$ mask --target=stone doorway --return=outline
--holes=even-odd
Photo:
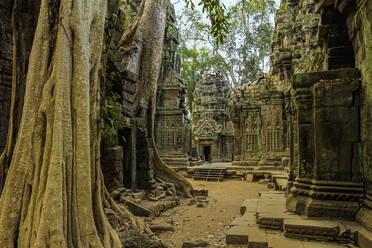
[[[204,146],[203,148],[203,152],[205,161],[211,162],[211,146]]]
[[[120,144],[123,148],[124,154],[125,154],[123,158],[123,166],[124,182],[123,182],[125,187],[130,188],[131,186],[132,178],[131,167],[132,167],[131,163],[133,155],[132,152],[132,138],[131,136],[132,128],[126,127],[120,133],[121,136],[125,137],[125,143],[124,140],[120,140]]]

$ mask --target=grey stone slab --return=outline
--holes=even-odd
[[[243,202],[240,208],[240,212],[243,216],[245,213],[246,212],[256,212],[257,205],[258,203],[258,199],[256,198],[254,199],[248,199]]]
[[[248,244],[248,231],[249,227],[247,226],[232,226],[227,232],[226,239],[226,243],[229,244]]]
[[[284,236],[281,232],[277,232],[269,231],[271,232],[267,232],[268,242],[270,248],[303,248],[303,244],[301,240],[288,238]]]
[[[267,236],[264,230],[257,227],[250,227],[248,230],[248,248],[267,248],[268,246],[268,241]]]
[[[340,224],[334,221],[320,220],[315,220],[293,219],[285,219],[283,225],[284,235],[288,237],[309,239],[320,240],[335,240],[339,236],[340,230]]]
[[[345,248],[345,245],[334,242],[329,242],[311,241],[303,241],[303,247],[306,248]]]
[[[249,213],[242,216],[236,218],[231,222],[230,226],[257,226],[256,217],[255,215]]]

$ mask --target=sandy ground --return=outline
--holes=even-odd
[[[240,206],[245,199],[258,197],[258,192],[268,190],[266,185],[235,180],[226,180],[222,182],[215,182],[195,181],[190,178],[190,181],[196,189],[208,189],[209,193],[209,203],[207,207],[203,208],[199,208],[195,205],[188,206],[189,200],[181,200],[181,205],[165,212],[157,219],[160,223],[164,222],[173,223],[176,232],[164,232],[157,235],[167,244],[171,247],[177,248],[182,247],[183,242],[191,240],[200,239],[206,240],[212,245],[216,245],[216,247],[225,247],[225,240],[226,228],[231,222],[233,218],[239,215]]]

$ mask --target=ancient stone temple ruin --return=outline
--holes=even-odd
[[[236,89],[231,99],[230,105],[231,119],[234,125],[235,136],[234,157],[233,165],[260,166],[274,166],[276,167],[285,166],[288,161],[289,153],[289,148],[287,142],[287,122],[284,115],[285,97],[283,91],[273,82],[271,82],[269,77],[265,78],[261,77],[256,83],[244,85]]]
[[[279,159],[272,155],[283,154],[282,166],[288,168],[291,187],[287,201],[287,208],[291,211],[309,216],[316,216],[346,218],[353,218],[372,231],[372,170],[371,160],[372,138],[372,94],[372,71],[370,67],[372,60],[371,40],[372,36],[372,1],[364,0],[351,1],[299,0],[282,1],[275,18],[276,26],[273,37],[271,64],[271,71],[266,77],[253,84],[244,86],[236,90],[232,99],[231,112],[236,138],[235,163],[250,165],[260,164],[269,166],[270,160],[279,165]],[[268,154],[274,159],[264,159]]]
[[[221,161],[232,161],[233,157],[233,148],[234,136],[232,122],[230,121],[228,105],[229,102],[230,90],[227,82],[220,73],[205,73],[201,80],[197,82],[194,93],[194,97],[192,119],[193,147],[195,147],[201,159],[212,162]]]
[[[186,87],[180,77],[180,57],[177,53],[177,49],[179,42],[179,34],[175,24],[176,20],[173,5],[168,4],[167,23],[165,33],[163,62],[158,84],[157,103],[157,113],[155,123],[156,143],[161,157],[169,166],[186,165],[190,164],[188,155],[190,151],[190,120],[187,119],[187,112],[185,108],[185,101]]]
[[[12,32],[10,23],[11,21],[11,11],[9,11],[11,8],[11,4],[7,4],[10,6],[4,5],[0,5],[0,153],[3,151],[7,137],[8,120],[9,116],[11,97],[12,66]]]

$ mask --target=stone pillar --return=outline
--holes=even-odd
[[[137,160],[136,156],[137,134],[137,128],[135,125],[132,127],[131,134],[131,142],[132,140],[131,149],[131,155],[132,153],[131,160],[131,187],[134,191],[136,189],[137,185]]]
[[[349,23],[352,25],[350,29],[355,38],[353,43],[357,66],[360,68],[362,76],[362,91],[363,93],[361,99],[361,141],[362,145],[361,152],[362,162],[363,180],[365,184],[365,195],[361,210],[357,213],[356,220],[372,232],[372,71],[371,67],[372,61],[372,48],[371,44],[372,36],[372,1],[366,0],[358,0],[357,3],[358,8],[357,13],[354,19],[356,21]]]
[[[101,165],[104,178],[104,181],[106,186],[110,191],[116,188],[124,186],[123,185],[123,150],[121,146],[114,146],[116,147],[112,147],[104,148],[103,151],[101,161]]]
[[[360,144],[359,135],[359,72],[355,69],[340,69],[316,73],[308,73],[295,75],[292,86],[296,91],[297,117],[298,123],[297,127],[299,140],[299,150],[298,159],[299,173],[287,201],[287,208],[291,211],[313,217],[317,216],[353,218],[359,209],[359,201],[363,194],[363,186],[361,182],[360,167],[358,152]]]

